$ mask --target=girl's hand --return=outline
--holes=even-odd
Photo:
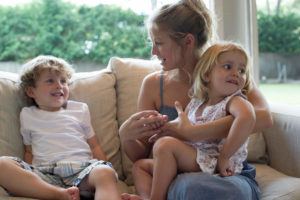
[[[164,116],[153,110],[149,110],[145,111],[142,111],[134,114],[121,125],[119,132],[120,136],[125,140],[129,141],[130,140],[135,140],[139,139],[148,138],[153,135],[159,132],[160,131],[156,128],[163,126],[166,122],[167,120],[167,116]]]
[[[181,105],[177,100],[175,103],[175,107],[178,113],[178,117],[174,120],[167,123],[163,126],[160,128],[160,132],[154,135],[150,138],[149,137],[149,142],[154,142],[159,138],[165,136],[172,136],[180,139],[184,139],[184,135],[188,132],[187,130],[189,126],[191,126],[190,122],[183,110]]]
[[[230,165],[230,159],[227,159],[220,155],[218,159],[217,166],[217,170],[220,174],[220,176],[224,177],[233,175],[234,174],[234,170],[233,172],[229,167]]]

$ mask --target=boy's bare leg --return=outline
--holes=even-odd
[[[190,172],[201,171],[196,161],[196,157],[197,153],[196,149],[190,146],[175,138],[171,137],[162,137],[155,143],[153,148],[154,158],[153,183],[152,183],[151,200],[166,200],[167,196],[168,189],[171,183],[177,174],[177,171],[180,170],[186,172]]]
[[[87,177],[83,182],[79,184],[79,189],[86,188],[87,188],[92,191],[95,191],[95,200],[120,200],[121,198],[117,187],[117,183],[115,173],[113,169],[108,166],[104,165],[100,165],[93,168],[90,173]]]
[[[12,194],[16,196],[28,197],[32,198],[41,199],[47,199],[51,200],[56,199],[61,200],[59,199],[65,200],[63,199],[70,200],[80,200],[78,188],[74,187],[66,189],[57,187],[47,183],[40,178],[40,177],[33,173],[27,170],[23,169],[21,165],[18,162],[6,157],[2,157],[0,160],[0,184],[5,188]]]

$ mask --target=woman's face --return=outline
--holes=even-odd
[[[163,70],[167,71],[170,70],[177,68],[183,65],[184,61],[183,60],[182,47],[177,43],[173,40],[171,38],[166,32],[164,32],[152,29],[150,32],[150,34],[152,42],[152,55],[156,55],[159,60],[161,61],[161,65],[163,66]]]

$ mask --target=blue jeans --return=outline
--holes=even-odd
[[[176,179],[172,183],[169,188],[168,195],[168,200],[205,200],[209,199],[216,200],[220,199],[225,200],[258,200],[260,194],[259,189],[257,183],[254,178],[256,172],[254,167],[250,165],[246,162],[244,162],[244,169],[240,175],[236,175],[225,177],[214,176],[200,172],[196,173],[186,173],[178,175]]]

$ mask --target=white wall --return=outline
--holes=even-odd
[[[256,4],[255,0],[213,0],[214,9],[218,23],[218,30],[219,38],[224,40],[228,40],[240,43],[247,49],[249,55],[252,59],[252,70],[256,83],[260,82],[259,81],[259,77],[258,54],[258,42],[257,21]]]

